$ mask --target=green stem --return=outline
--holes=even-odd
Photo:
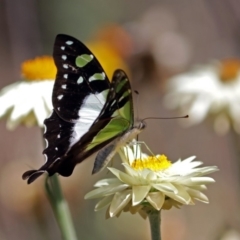
[[[151,239],[154,240],[161,240],[161,234],[160,223],[161,225],[160,211],[155,210],[151,210],[147,212],[150,224],[151,232]]]
[[[56,174],[55,174],[51,177],[47,178],[45,184],[45,188],[48,198],[50,202],[57,222],[61,232],[62,238],[64,240],[77,240],[77,238],[73,224],[67,202],[66,202],[62,193],[60,184],[58,178]]]

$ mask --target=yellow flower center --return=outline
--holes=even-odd
[[[224,82],[228,82],[236,79],[236,78],[240,72],[240,60],[236,59],[226,59],[221,62],[220,73],[220,79]]]
[[[156,171],[160,171],[168,168],[172,165],[170,161],[169,161],[165,155],[159,155],[155,156],[149,156],[146,158],[142,159],[138,159],[134,160],[134,161],[131,166],[136,170],[151,169],[149,170]]]
[[[37,57],[34,59],[28,60],[22,63],[21,70],[22,77],[27,81],[31,81],[50,80],[54,80],[56,76],[57,70],[52,57],[50,56],[40,56],[42,57]]]

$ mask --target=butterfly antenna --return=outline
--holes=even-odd
[[[143,121],[147,120],[162,119],[178,119],[187,118],[190,116],[188,115],[184,115],[186,116],[172,117],[148,117],[141,120]]]

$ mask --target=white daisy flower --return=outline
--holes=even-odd
[[[115,175],[115,178],[104,179],[99,181],[95,184],[96,189],[86,194],[84,199],[102,198],[95,207],[95,212],[108,205],[107,216],[112,217],[120,215],[121,211],[130,211],[132,214],[137,212],[146,218],[146,210],[153,209],[159,210],[164,209],[169,209],[173,206],[179,207],[181,205],[194,205],[194,199],[208,204],[208,197],[201,192],[206,189],[206,184],[213,183],[214,179],[203,176],[219,170],[216,166],[204,167],[198,167],[203,163],[199,161],[193,161],[195,157],[190,157],[184,160],[179,160],[174,163],[170,162],[165,155],[150,156],[142,152],[139,143],[124,147],[120,154],[123,161],[125,172],[119,170],[111,167],[107,168]]]
[[[53,61],[52,57],[48,56],[43,56],[24,62],[22,65],[22,80],[7,86],[3,88],[0,92],[0,118],[7,118],[7,129],[13,129],[21,123],[27,126],[32,126],[36,124],[41,127],[43,127],[43,122],[45,118],[49,115],[52,109],[52,103],[51,99],[53,86],[56,73],[56,68]]]
[[[211,64],[193,69],[191,72],[181,74],[170,79],[168,86],[168,92],[165,98],[165,105],[172,110],[178,108],[182,112],[189,115],[189,119],[182,121],[183,124],[188,125],[199,123],[209,116],[213,118],[215,131],[220,134],[225,134],[229,129],[231,125],[237,133],[240,133],[240,60],[232,59],[222,61],[216,61]]]

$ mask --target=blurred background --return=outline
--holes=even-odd
[[[120,62],[130,76],[132,87],[140,93],[138,101],[139,118],[154,116],[164,117],[169,116],[178,116],[177,112],[166,110],[162,104],[167,80],[176,74],[189,70],[193,65],[206,63],[214,59],[220,59],[240,56],[240,3],[236,0],[197,0],[193,1],[189,0],[133,0],[129,1],[125,0],[74,0],[70,1],[58,0],[47,1],[35,0],[0,0],[0,88],[12,83],[20,79],[20,66],[24,60],[45,54],[51,55],[55,36],[59,33],[69,34],[92,46],[103,41],[114,48]],[[183,128],[174,120],[157,120],[149,122],[145,131],[141,134],[140,139],[146,142],[154,153],[164,153],[173,161],[194,155],[206,165],[217,165],[221,170],[211,176],[217,181],[214,185],[210,185],[206,193],[210,201],[210,205],[197,202],[195,206],[184,206],[179,210],[162,211],[162,234],[164,240],[239,240],[240,224],[240,181],[238,167],[230,135],[218,136],[207,121],[190,128]],[[31,168],[38,168],[44,161],[42,154],[43,147],[41,130],[37,127],[27,128],[21,125],[13,131],[6,130],[6,123],[3,119],[0,123],[0,210],[0,240],[27,239],[60,239],[60,234],[51,209],[42,189],[43,178],[28,186],[21,178],[22,173]],[[150,239],[149,222],[136,215],[123,214],[118,218],[105,220],[105,210],[94,213],[94,206],[98,200],[84,200],[84,195],[91,190],[97,180],[106,176],[107,171],[93,176],[91,174],[93,158],[77,166],[72,177],[62,179],[65,196],[69,203],[79,239],[119,240],[124,239]],[[110,64],[112,59],[104,59],[104,54],[100,61]],[[99,49],[104,52],[100,45]]]

